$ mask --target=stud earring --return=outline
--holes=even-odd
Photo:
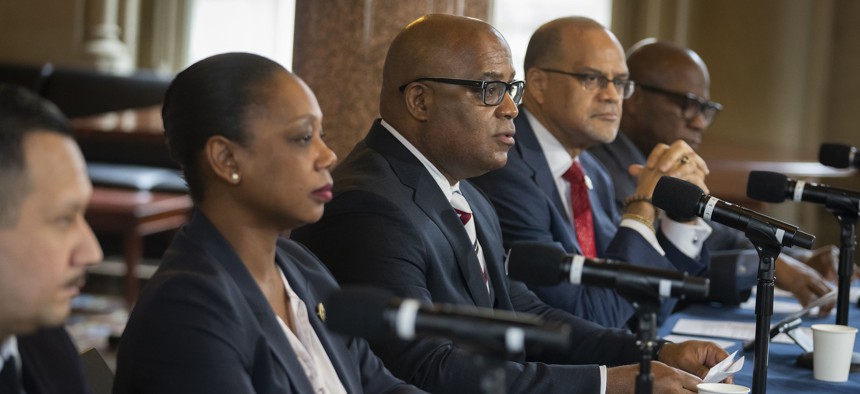
[[[237,182],[241,179],[240,178],[239,174],[234,172],[234,173],[231,174],[231,180],[235,182]]]

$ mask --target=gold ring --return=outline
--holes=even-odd
[[[680,160],[680,164],[682,165],[686,164],[690,161],[688,156],[682,156]]]

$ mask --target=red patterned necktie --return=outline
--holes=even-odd
[[[469,235],[473,250],[477,255],[482,271],[485,284],[489,289],[487,273],[486,272],[486,266],[481,248],[476,236],[476,228],[473,220],[472,219],[473,216],[469,205],[464,196],[458,191],[454,191],[452,195],[451,204],[466,229],[468,235]]]
[[[596,258],[596,252],[593,216],[584,174],[582,167],[578,161],[574,161],[570,168],[563,174],[563,178],[570,183],[571,193],[571,206],[573,213],[576,234],[579,245],[584,256],[590,258]]]

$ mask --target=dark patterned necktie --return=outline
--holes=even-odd
[[[563,178],[567,180],[570,184],[571,192],[571,208],[573,212],[576,236],[582,252],[585,257],[592,258],[596,258],[596,251],[593,216],[583,169],[578,161],[574,161],[570,168],[564,173]]]
[[[470,239],[474,251],[477,255],[482,271],[485,284],[489,289],[488,281],[483,254],[479,243],[476,236],[476,228],[470,206],[463,195],[458,191],[454,191],[452,195],[451,204],[455,211],[459,216],[461,221],[465,227]]]
[[[7,394],[5,393],[16,394],[20,393],[20,383],[16,365],[14,359],[10,357],[11,358],[5,360],[2,371],[0,371],[0,393]]]

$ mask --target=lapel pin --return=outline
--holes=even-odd
[[[319,303],[317,307],[317,314],[322,321],[325,322],[326,320],[326,312],[323,303]]]

